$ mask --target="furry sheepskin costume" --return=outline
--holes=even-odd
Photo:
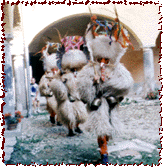
[[[115,101],[120,98],[126,95],[130,89],[132,85],[133,81],[131,76],[124,66],[119,63],[115,68],[106,67],[106,79],[103,83],[100,79],[100,83],[96,83],[94,82],[95,78],[95,70],[97,71],[97,75],[101,76],[101,68],[99,64],[97,63],[90,63],[87,65],[78,73],[77,78],[77,82],[78,92],[80,93],[80,97],[83,102],[88,104],[88,109],[92,111],[92,105],[93,101],[97,98],[101,98],[101,104],[98,110],[90,112],[91,113],[89,114],[94,116],[89,116],[88,122],[84,124],[86,124],[86,128],[92,130],[96,132],[97,136],[108,135],[112,134],[112,129],[113,129],[110,123],[109,122],[110,118],[109,113],[110,107],[108,103],[107,103],[109,99],[110,102],[110,97],[115,97]],[[104,124],[104,123],[106,119],[107,123]],[[112,115],[113,111],[111,111]]]
[[[74,48],[75,47],[75,43],[77,44],[78,48],[83,44],[83,38],[79,36],[68,36],[61,40],[62,41],[63,41],[62,47],[57,51],[57,56],[58,60],[57,63],[60,70],[61,68],[61,76],[60,74],[54,78],[54,79],[51,83],[51,88],[57,100],[58,104],[58,115],[61,122],[69,128],[69,136],[74,136],[73,129],[75,126],[75,132],[82,133],[82,132],[79,127],[79,123],[83,123],[87,120],[88,114],[86,108],[82,101],[79,100],[79,96],[78,91],[77,92],[75,81],[76,83],[76,76],[79,71],[83,66],[87,64],[88,60],[86,54],[82,51],[78,49]],[[76,42],[81,42],[78,45]]]
[[[90,113],[96,117],[92,119],[88,119],[87,125],[87,129],[94,130],[98,136],[107,135],[111,133],[112,127],[109,122],[109,111],[111,107],[109,104],[111,100],[111,97],[114,97],[116,102],[124,96],[127,95],[133,83],[133,80],[130,73],[120,62],[121,57],[123,56],[126,51],[126,48],[122,48],[120,44],[112,39],[113,41],[110,46],[111,39],[107,36],[99,36],[94,39],[92,33],[93,32],[89,31],[86,36],[87,45],[90,52],[91,56],[94,61],[89,63],[78,73],[77,78],[77,85],[81,100],[88,104],[89,109],[91,110],[93,101],[97,98],[101,98],[101,104],[97,111]],[[98,126],[91,122],[99,123],[101,119],[99,120],[101,114],[103,118],[102,124],[103,126]],[[108,63],[105,64],[100,61],[104,59],[108,60]],[[102,114],[99,110],[103,110],[104,113],[106,109],[106,113]],[[102,67],[104,70],[103,79],[102,78]],[[106,119],[108,123],[104,124],[103,121]],[[121,41],[124,39],[120,36],[119,40]],[[91,27],[89,23],[88,28]],[[103,64],[103,67],[101,65]]]
[[[58,118],[64,125],[68,127],[69,131],[68,137],[69,136],[74,136],[73,129],[75,126],[75,131],[79,133],[82,133],[78,125],[85,122],[87,118],[87,112],[85,107],[81,101],[79,101],[79,96],[76,91],[74,87],[66,87],[66,83],[68,83],[72,86],[75,85],[74,78],[76,74],[76,71],[82,68],[87,62],[87,60],[85,54],[81,51],[76,49],[72,50],[67,49],[67,53],[64,46],[58,48],[56,54],[51,54],[50,56],[47,52],[50,44],[49,42],[46,47],[42,50],[43,56],[44,66],[48,74],[45,75],[47,75],[51,73],[50,71],[57,70],[55,69],[59,69],[61,70],[63,75],[61,76],[58,72],[58,74],[54,73],[53,77],[49,77],[49,78],[53,78],[52,82],[49,84],[54,96],[57,101],[56,112],[58,116]],[[64,41],[69,38],[69,40],[80,39],[80,44],[84,43],[83,42],[81,36],[80,38],[75,36],[75,38],[73,37],[66,37],[65,36]]]
[[[59,43],[53,43],[47,42],[47,45],[41,49],[43,50],[39,51],[42,53],[42,57],[40,58],[42,58],[44,71],[50,71],[55,68],[56,69],[58,69],[57,64],[57,62],[56,53],[54,53],[56,49],[57,51],[60,45]],[[48,52],[50,50],[54,52],[50,54]]]
[[[69,84],[73,87],[76,85],[72,82],[74,79],[74,75],[71,73],[70,73],[62,76],[62,77],[58,75],[58,76],[56,75],[54,79],[51,81],[50,86],[51,89],[56,98],[57,102],[57,113],[59,120],[63,124],[68,127],[69,131],[69,136],[73,136],[74,135],[73,130],[73,128],[76,128],[75,131],[81,133],[81,132],[78,126],[80,124],[78,123],[83,123],[87,120],[88,114],[86,108],[83,103],[76,98],[76,100],[74,97],[78,97],[78,95],[73,93],[71,94],[73,97],[74,101],[70,102],[70,100],[68,97],[69,92],[73,92],[70,90],[68,91],[66,84],[68,83]],[[73,78],[73,79],[69,79],[72,78]],[[71,80],[71,84],[70,82]],[[76,92],[75,90],[74,92]]]
[[[119,42],[114,39],[113,35],[110,39],[109,36],[98,36],[94,37],[92,33],[92,29],[88,30],[91,25],[89,23],[86,33],[85,37],[90,54],[93,61],[89,63],[78,73],[77,78],[77,87],[80,94],[80,98],[83,102],[88,104],[88,111],[90,111],[88,119],[85,124],[86,128],[89,132],[95,132],[98,137],[98,142],[103,163],[108,162],[107,142],[109,138],[115,130],[119,131],[119,122],[117,110],[118,104],[129,91],[133,83],[132,75],[129,72],[120,62],[121,57],[125,54],[127,48],[123,48],[120,43],[124,42],[124,39],[121,35],[119,38]],[[127,35],[127,32],[124,28],[123,32]]]
[[[50,119],[51,123],[55,124],[55,118],[57,111],[56,113],[57,107],[57,102],[55,96],[54,97],[53,93],[49,87],[49,83],[52,79],[55,74],[59,69],[58,70],[57,62],[56,53],[53,53],[49,55],[48,50],[51,49],[51,50],[58,49],[59,45],[58,43],[52,43],[48,42],[46,46],[42,48],[41,52],[42,54],[43,61],[43,65],[45,72],[45,73],[40,80],[39,84],[39,88],[41,95],[46,97],[47,105],[47,109],[50,114]],[[61,125],[59,121],[57,121],[57,125]]]
[[[62,58],[62,69],[65,70],[69,70],[73,69],[80,70],[83,66],[87,64],[87,60],[86,56],[81,50],[75,49],[74,50],[70,50],[65,53]]]
[[[43,66],[45,71],[51,71],[52,68],[53,70],[56,66],[56,60],[57,62],[56,57],[56,53],[54,53],[50,55],[44,54],[45,56],[43,58]]]
[[[57,102],[55,97],[49,86],[49,81],[48,76],[49,78],[51,74],[49,74],[45,73],[40,80],[39,84],[39,88],[41,96],[45,96],[46,97],[47,105],[47,109],[50,115],[50,119],[51,123],[53,123],[54,125],[55,121],[55,117],[57,112]],[[57,125],[61,125],[60,124],[57,120]]]

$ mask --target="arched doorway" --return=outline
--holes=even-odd
[[[84,14],[78,14],[69,16],[53,22],[53,23],[49,25],[36,35],[33,39],[29,46],[30,60],[31,65],[33,70],[33,75],[38,83],[41,77],[44,73],[42,63],[43,62],[39,61],[41,54],[37,54],[36,56],[32,56],[39,51],[46,45],[46,41],[55,42],[60,42],[56,28],[60,31],[60,32],[63,38],[66,32],[68,36],[76,35],[80,35],[83,36],[85,32],[87,25],[90,21],[90,14],[82,13]],[[135,34],[128,26],[124,25],[129,32],[131,43],[133,43],[135,50],[136,51],[140,50],[142,46],[141,42],[137,36]],[[128,69],[128,70],[133,71],[131,70],[134,69],[127,65],[131,64],[131,60],[127,58],[130,56],[125,54],[126,58],[122,60],[122,61]],[[98,19],[101,20],[105,19],[110,21],[114,21],[114,19],[104,15],[97,14]],[[127,54],[128,53],[132,54],[132,49],[130,46],[128,50]]]

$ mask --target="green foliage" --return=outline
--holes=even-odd
[[[32,160],[33,157],[34,159],[34,157],[30,152],[30,150],[26,149],[24,149],[26,148],[22,146],[20,141],[18,139],[17,142],[14,146],[14,151],[11,155],[11,156],[10,160],[6,161],[5,163],[6,165],[10,164],[14,164],[16,165],[20,163],[21,164],[26,165],[30,165]],[[28,158],[25,158],[26,157]]]
[[[6,113],[4,116],[5,120],[7,123],[7,125],[12,124],[16,124],[20,122],[21,122],[21,118],[23,118],[23,116],[22,116],[20,111],[16,111],[15,114],[15,116],[12,116],[11,113]]]
[[[152,91],[150,90],[147,94],[145,98],[147,100],[151,100],[158,99],[158,91]]]
[[[49,115],[49,113],[48,112],[44,112],[42,113],[37,113],[32,115],[34,116],[38,116],[45,115]]]
[[[7,124],[17,124],[18,123],[18,119],[15,117],[9,117],[7,120],[6,118]]]
[[[44,139],[41,137],[35,138],[35,134],[31,139],[25,139],[27,140],[19,139],[17,137],[17,142],[20,143],[28,144],[33,143],[38,143],[42,141]]]

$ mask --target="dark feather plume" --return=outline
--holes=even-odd
[[[61,70],[62,67],[61,66],[62,58],[65,52],[65,48],[63,44],[60,48],[59,47],[56,53],[57,63],[58,68]]]

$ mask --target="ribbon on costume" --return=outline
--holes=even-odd
[[[93,37],[98,36],[99,36],[98,32],[97,32],[100,27],[104,27],[103,28],[105,31],[105,36],[109,36],[109,37],[111,41],[109,42],[110,46],[112,42],[113,42],[111,36],[112,36],[112,32],[113,32],[113,35],[116,40],[116,42],[120,43],[122,47],[125,48],[128,46],[127,44],[131,45],[133,50],[134,50],[134,48],[132,44],[128,38],[125,34],[124,32],[124,28],[120,23],[119,19],[117,17],[115,20],[115,24],[113,23],[109,24],[108,21],[104,20],[103,23],[101,21],[97,20],[97,16],[95,15],[94,14],[91,18],[92,22],[93,23],[91,27],[92,27],[92,34],[95,36]],[[120,42],[119,39],[119,38],[121,34],[123,38],[123,42]],[[114,30],[114,33],[113,31]]]
[[[93,32],[92,32],[94,36],[99,36],[99,34],[97,32],[100,27],[104,27],[103,28],[105,31],[105,36],[109,36],[111,40],[110,45],[112,41],[111,34],[112,36],[111,32],[112,34],[112,25],[107,23],[109,22],[105,20],[104,19],[104,24],[102,23],[98,20],[97,21],[97,16],[93,15],[91,18],[91,19],[94,24],[92,28]]]
[[[116,40],[116,42],[120,43],[120,45],[124,48],[128,47],[127,43],[128,44],[132,47],[133,51],[134,49],[134,48],[132,44],[128,38],[125,34],[124,31],[124,27],[117,22],[116,22],[114,26],[116,26],[114,33],[114,36]],[[124,42],[120,42],[119,40],[119,36],[122,35],[123,41]],[[117,18],[116,21],[118,20]]]
[[[83,43],[84,45],[83,37],[81,36],[68,36],[64,38],[61,40],[61,41],[65,48],[66,53],[69,49],[79,49],[80,51],[80,47]]]

